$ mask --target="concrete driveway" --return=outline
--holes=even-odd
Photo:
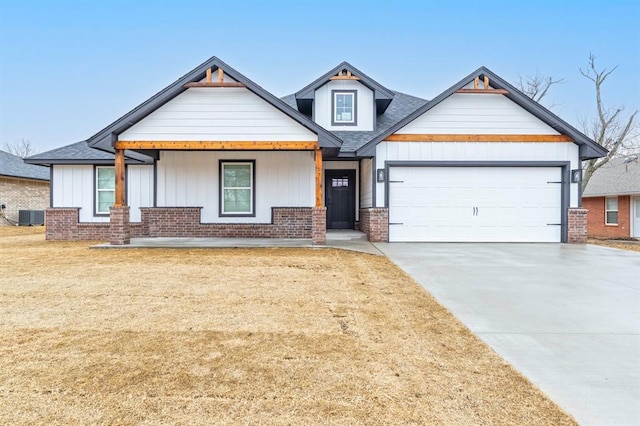
[[[382,243],[375,245],[400,267],[412,276],[476,334],[582,424],[589,425],[640,425],[640,253],[588,245],[542,244],[492,244]]]

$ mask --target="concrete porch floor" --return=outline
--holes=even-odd
[[[326,245],[314,245],[310,239],[248,238],[188,238],[166,237],[144,238],[132,238],[129,245],[113,245],[106,243],[96,245],[91,248],[116,249],[141,248],[243,248],[274,247],[335,248],[355,251],[378,255],[383,255],[375,246],[368,241],[365,234],[359,231],[351,230],[328,230]]]

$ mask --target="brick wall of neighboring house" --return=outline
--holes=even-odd
[[[587,222],[587,231],[589,237],[600,238],[630,238],[631,234],[630,221],[630,196],[618,196],[618,225],[607,225],[605,222],[605,197],[593,197],[583,198],[583,207],[589,210]]]
[[[272,208],[272,223],[266,224],[200,223],[200,207],[168,207],[166,208],[141,208],[141,222],[130,224],[130,238],[151,237],[209,237],[282,238],[301,238],[308,239],[312,238],[313,208]],[[110,230],[110,223],[78,223],[79,208],[51,208],[46,210],[45,220],[47,225],[46,234],[46,240],[100,240],[109,241],[113,236]]]
[[[388,242],[389,237],[388,236],[388,208],[364,208],[360,210],[360,221],[359,226],[360,230],[366,234],[369,241],[374,242]]]
[[[0,204],[6,204],[5,214],[6,218],[13,222],[18,222],[19,216],[19,210],[45,210],[49,205],[50,194],[48,181],[42,181],[27,179],[23,179],[0,176]],[[11,224],[0,217],[0,226]]]

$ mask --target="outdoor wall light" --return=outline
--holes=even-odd
[[[582,179],[582,170],[580,169],[574,169],[572,170],[571,171],[571,183],[580,183]]]
[[[377,182],[380,183],[381,183],[385,181],[385,169],[377,169],[377,174],[376,172],[377,178]]]

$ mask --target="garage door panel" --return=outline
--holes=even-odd
[[[561,240],[561,203],[561,169],[556,167],[390,167],[389,202],[390,241],[440,241],[463,242],[479,241],[494,242],[542,241],[557,242]]]

